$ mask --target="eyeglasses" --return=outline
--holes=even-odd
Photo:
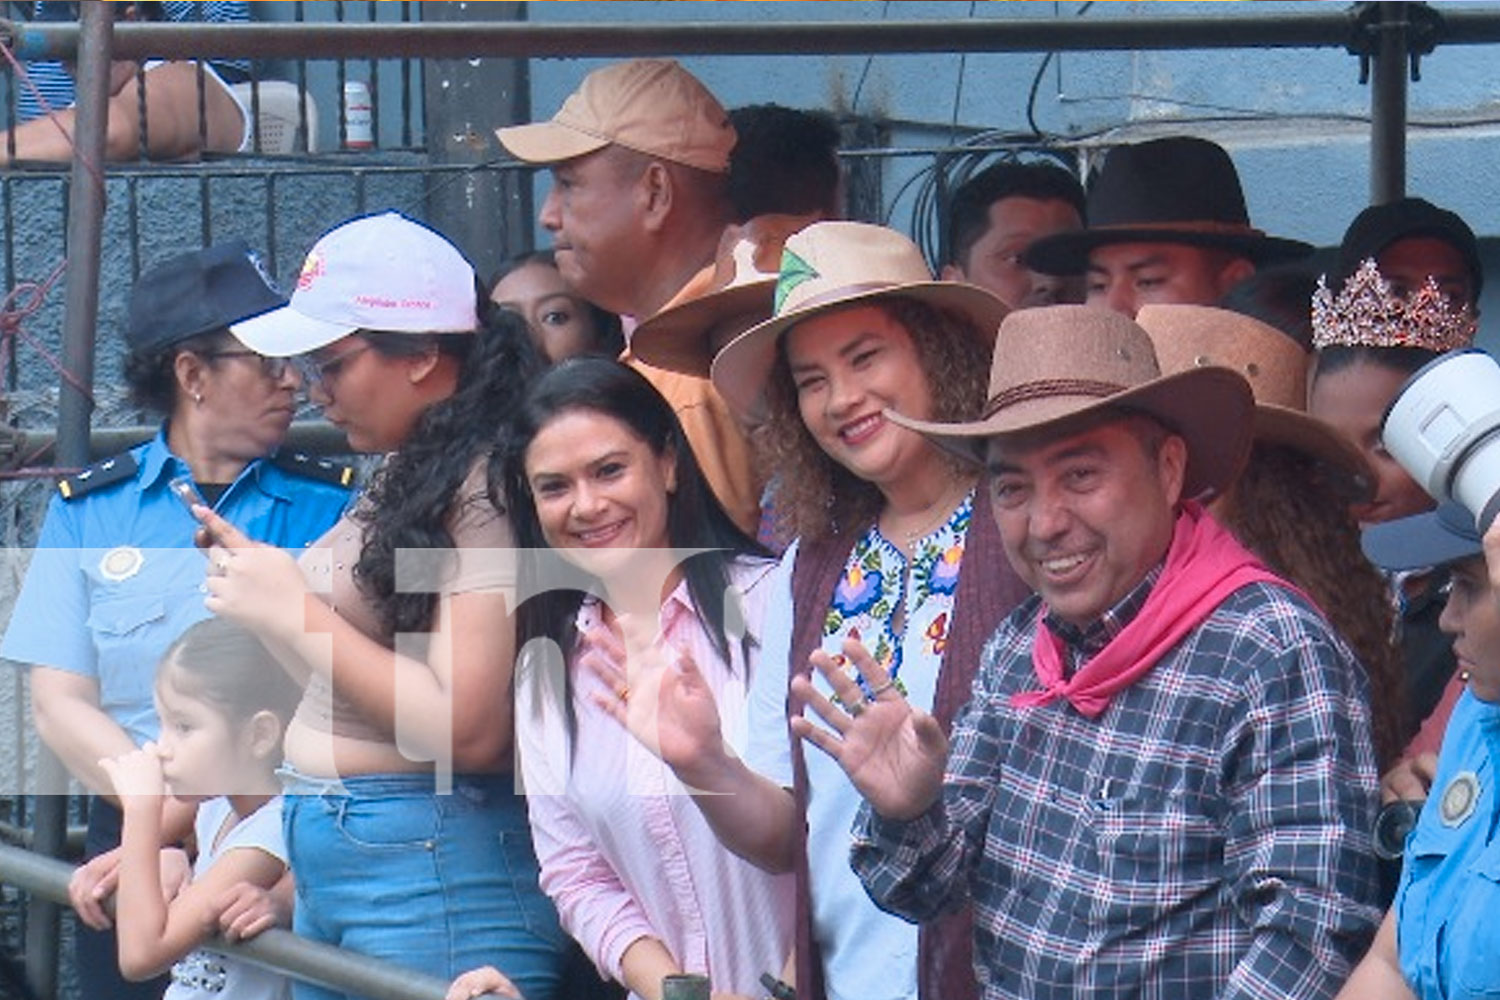
[[[202,357],[211,360],[241,357],[254,359],[258,361],[262,374],[272,381],[280,381],[292,364],[291,358],[279,357],[269,357],[250,350],[222,350],[203,354]]]
[[[315,387],[325,388],[339,376],[344,366],[355,357],[371,349],[373,344],[363,343],[327,359],[319,361],[308,355],[297,356],[292,360],[309,390]]]

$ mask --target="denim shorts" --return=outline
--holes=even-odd
[[[329,782],[288,772],[285,777],[284,827],[290,865],[296,881],[295,929],[298,934],[446,979],[477,966],[492,964],[516,983],[528,1000],[548,1000],[556,995],[567,943],[553,906],[540,889],[524,798],[516,794],[511,775],[454,775],[451,794],[435,794],[432,775],[360,775]],[[298,982],[293,993],[300,1000],[333,1000],[347,995]]]

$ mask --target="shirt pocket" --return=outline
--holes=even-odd
[[[98,642],[135,642],[139,640],[141,630],[153,623],[161,621],[166,615],[166,601],[160,596],[130,596],[96,601],[88,616],[88,627],[99,638]]]
[[[1171,911],[1182,909],[1193,899],[1218,892],[1223,875],[1223,832],[1205,800],[1185,793],[1154,797],[1128,796],[1116,799],[1094,799],[1088,805],[1100,871],[1099,894],[1090,904],[1091,914],[1112,926],[1149,926]]]
[[[1500,927],[1495,916],[1500,913],[1500,845],[1493,845],[1476,860],[1456,898],[1454,912],[1447,918],[1441,931],[1440,955],[1450,964],[1451,988],[1448,995],[1456,1000],[1500,997]]]
[[[172,637],[153,635],[165,626],[168,616],[166,600],[160,595],[128,595],[104,600],[96,599],[89,612],[87,624],[96,653],[97,672],[102,695],[107,702],[151,705],[156,656],[164,649]],[[149,664],[142,668],[143,654]]]
[[[1404,858],[1400,889],[1395,900],[1398,954],[1403,973],[1413,982],[1433,983],[1437,981],[1437,956],[1444,915],[1435,912],[1432,905],[1438,879],[1437,870],[1453,851],[1457,842],[1457,831],[1443,827],[1425,811],[1408,841]]]

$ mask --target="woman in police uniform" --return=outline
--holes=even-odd
[[[284,362],[251,352],[228,332],[228,324],[284,304],[243,241],[232,241],[171,258],[142,276],[132,290],[125,338],[130,349],[124,375],[136,402],[167,417],[154,439],[62,480],[50,504],[32,561],[0,649],[3,657],[29,666],[34,717],[42,739],[92,793],[86,856],[99,856],[119,843],[119,814],[108,798],[113,790],[97,763],[157,737],[157,727],[151,684],[162,652],[186,627],[207,616],[201,592],[206,560],[193,546],[194,520],[169,485],[186,476],[210,505],[254,539],[299,549],[334,524],[348,499],[349,467],[276,453],[292,419],[299,376]],[[82,922],[76,960],[83,996],[104,998],[160,997],[163,983],[129,984],[119,979],[111,924],[92,891],[105,865],[81,868],[72,888]],[[191,813],[183,807],[172,828],[184,835],[191,827]]]
[[[1364,550],[1381,568],[1398,571],[1435,566],[1448,568],[1451,589],[1438,625],[1452,637],[1459,678],[1466,684],[1447,726],[1428,798],[1405,845],[1403,869],[1396,898],[1370,950],[1339,995],[1340,1000],[1473,1000],[1500,995],[1500,927],[1494,918],[1500,910],[1500,842],[1496,839],[1500,802],[1496,787],[1496,757],[1500,747],[1500,526],[1492,527],[1481,540],[1471,513],[1450,502],[1432,512],[1379,524],[1366,530]]]

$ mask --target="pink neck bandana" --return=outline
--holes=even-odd
[[[1161,575],[1138,614],[1101,651],[1065,680],[1062,643],[1045,623],[1046,609],[1039,618],[1033,645],[1033,666],[1042,690],[1016,693],[1011,700],[1013,707],[1037,707],[1064,697],[1085,717],[1096,718],[1107,708],[1113,696],[1142,677],[1187,634],[1208,618],[1224,599],[1242,587],[1255,582],[1272,582],[1288,587],[1198,504],[1185,500],[1177,519]]]

